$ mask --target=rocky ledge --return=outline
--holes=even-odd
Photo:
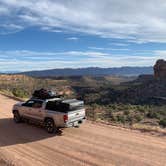
[[[162,79],[166,79],[166,61],[164,60],[158,60],[154,66],[154,74],[155,78],[156,78],[159,79],[157,78]]]

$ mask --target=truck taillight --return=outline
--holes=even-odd
[[[68,115],[64,115],[63,117],[64,119],[65,124],[68,120]]]

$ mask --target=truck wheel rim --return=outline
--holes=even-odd
[[[52,131],[54,126],[52,122],[47,122],[47,125],[46,126],[48,131]]]
[[[18,119],[18,116],[16,115],[14,115],[14,119],[17,123]]]

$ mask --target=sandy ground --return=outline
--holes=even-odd
[[[79,128],[72,128],[63,130],[63,134],[60,136],[53,134],[47,134],[43,128],[24,123],[20,124],[15,124],[12,119],[12,112],[11,114],[12,105],[17,102],[4,96],[0,95],[0,165],[5,165],[4,160],[8,165],[25,166],[94,166],[109,166],[114,165],[118,166],[121,165],[142,166],[147,165],[162,166],[166,166],[166,136],[153,136],[142,133],[138,131],[134,131],[110,126],[104,125],[94,124],[88,121]]]

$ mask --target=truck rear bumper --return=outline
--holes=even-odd
[[[86,118],[81,119],[76,121],[71,122],[67,122],[65,125],[65,128],[76,127],[85,122]]]

